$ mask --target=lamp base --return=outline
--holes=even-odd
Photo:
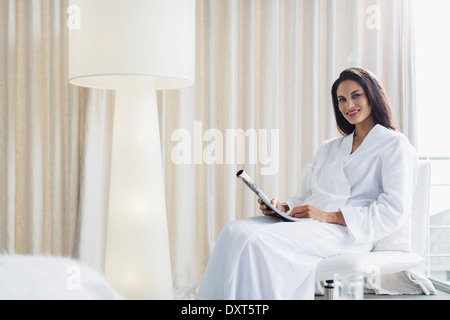
[[[153,79],[144,77],[123,76],[118,78],[115,102],[112,155],[110,183],[109,208],[105,268],[105,276],[126,299],[173,299],[173,293],[167,225],[163,170],[162,164],[156,93]]]

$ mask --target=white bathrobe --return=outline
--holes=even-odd
[[[320,223],[316,221],[286,222],[274,217],[257,217],[230,222],[222,231],[214,248],[198,292],[197,299],[314,299],[315,270],[318,262],[323,258],[335,255],[370,251],[379,244],[384,247],[392,245],[392,250],[410,251],[409,227],[411,212],[412,199],[416,184],[418,161],[417,153],[404,136],[377,124],[355,152],[351,154],[353,135],[328,140],[321,145],[309,172],[303,180],[298,194],[285,201],[291,208],[305,204],[309,204],[326,212],[342,211],[347,227],[334,224]],[[383,243],[384,239],[389,239],[389,243]]]

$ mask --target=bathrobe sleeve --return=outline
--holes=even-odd
[[[350,201],[340,209],[343,214],[350,235],[354,238],[356,243],[374,242],[394,233],[407,223],[411,215],[411,210],[417,177],[418,163],[417,153],[404,136],[398,135],[391,138],[390,142],[379,147],[379,152],[376,156],[381,158],[381,180],[382,190],[377,199],[366,206],[353,206]]]

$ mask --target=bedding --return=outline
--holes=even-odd
[[[73,259],[64,257],[21,255],[0,255],[0,300],[100,300],[124,299],[107,281],[104,276],[91,268]]]

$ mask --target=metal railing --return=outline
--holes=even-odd
[[[426,258],[426,272],[428,277],[432,278],[432,268],[433,264],[431,260],[434,258],[446,258],[450,257],[450,251],[446,252],[435,252],[431,253],[432,241],[431,236],[432,230],[437,230],[448,229],[450,233],[450,225],[431,225],[429,215],[428,220],[428,224],[429,228],[427,238],[427,246],[428,248]],[[433,162],[438,161],[450,161],[450,157],[444,156],[421,156],[419,160],[425,160],[430,162],[432,167],[432,172],[433,174]],[[450,180],[449,183],[431,183],[429,188],[438,187],[450,187]],[[444,199],[441,201],[448,201],[448,207],[450,210],[450,194]],[[450,262],[446,271],[450,273]],[[430,212],[430,215],[436,214],[438,212]],[[449,164],[448,171],[446,172],[450,172],[450,162]],[[434,172],[435,176],[436,174],[440,175],[440,173]],[[450,282],[444,281],[444,283],[450,283]],[[437,280],[441,282],[443,280]]]

